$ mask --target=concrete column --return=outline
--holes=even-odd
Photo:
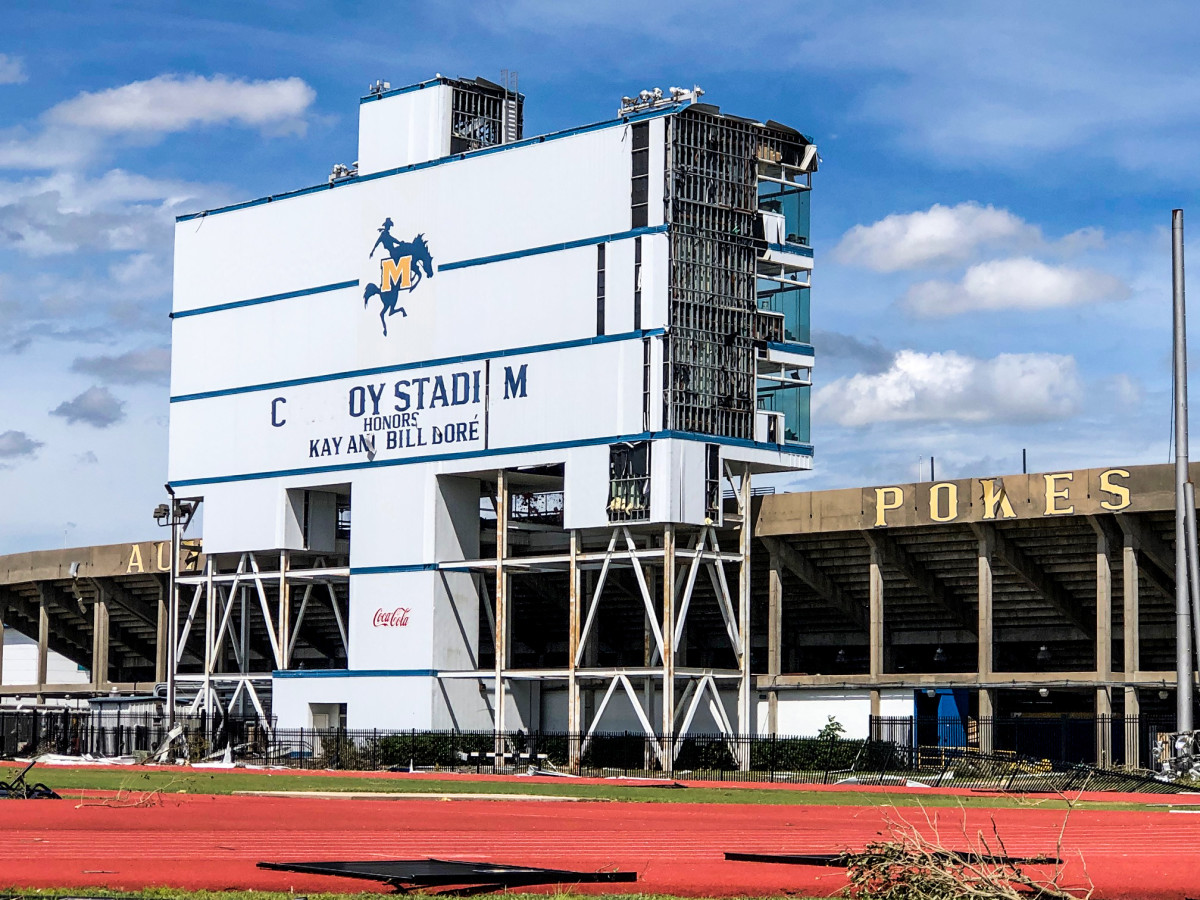
[[[1096,688],[1095,708],[1097,717],[1096,752],[1096,763],[1100,766],[1107,766],[1111,761],[1111,724],[1112,706],[1111,687],[1107,684],[1112,679],[1112,579],[1108,537],[1098,530],[1096,540],[1096,667],[1098,679],[1105,684]]]
[[[1139,571],[1138,550],[1134,538],[1128,534],[1124,536],[1123,551],[1123,672],[1127,684],[1124,690],[1124,715],[1127,721],[1125,732],[1125,763],[1127,767],[1141,765],[1141,749],[1138,737],[1141,728],[1128,724],[1129,719],[1137,717],[1140,725],[1140,700],[1137,687],[1127,683],[1135,680],[1140,668],[1139,587]]]
[[[978,654],[977,666],[981,683],[989,680],[993,672],[994,658],[993,605],[993,576],[992,563],[993,543],[991,532],[985,530],[979,535],[977,555],[977,586],[978,612],[977,616]],[[982,687],[978,693],[979,739],[981,751],[989,753],[994,750],[993,734],[994,698],[992,688]]]
[[[92,688],[98,692],[107,690],[109,681],[109,613],[106,594],[101,584],[97,582],[97,592],[93,610]]]
[[[781,675],[782,662],[782,565],[773,552],[770,559],[768,602],[768,674],[774,676]],[[767,730],[770,735],[778,734],[778,692],[773,689],[768,692],[768,709]]]
[[[156,608],[155,675],[155,683],[164,683],[167,678],[167,670],[169,654],[169,636],[170,632],[169,613],[167,598],[169,587],[166,579],[157,576],[158,594]]]
[[[49,620],[46,596],[39,586],[38,644],[36,681],[38,685],[37,702],[41,703],[43,699],[42,691],[47,679],[49,627]]]
[[[881,556],[877,546],[870,544],[869,590],[869,656],[870,674],[873,684],[883,675],[884,638],[884,587]],[[870,693],[870,715],[875,716],[881,715],[881,701],[880,692],[873,688]]]
[[[4,633],[5,629],[4,620],[6,612],[6,605],[2,596],[0,596],[0,686],[4,685],[3,670],[4,648]]]
[[[576,660],[578,653],[581,624],[580,605],[580,571],[578,566],[579,540],[579,531],[573,529],[570,533],[569,596],[568,677],[568,764],[571,771],[577,771],[580,763],[580,736],[583,730]]]

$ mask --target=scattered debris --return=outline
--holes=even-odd
[[[10,782],[0,781],[0,798],[9,799],[61,799],[60,795],[43,783],[29,783],[25,777],[39,760],[34,759]]]
[[[724,855],[726,860],[797,865],[807,865],[848,868],[859,854],[844,852],[835,852],[800,854],[784,854],[726,851]],[[1063,861],[1057,857],[1042,856],[1018,857],[980,853],[972,851],[932,850],[929,855],[945,864],[961,860],[969,863],[993,865],[1061,865]]]
[[[64,766],[75,767],[97,765],[134,765],[138,761],[132,756],[100,757],[89,754],[73,755],[46,753],[35,758],[38,764],[45,766]],[[18,759],[19,763],[27,760]]]
[[[1156,735],[1155,756],[1159,777],[1173,779],[1184,777],[1194,779],[1200,779],[1200,731],[1186,731],[1173,733],[1161,732]]]
[[[402,891],[428,887],[492,887],[503,888],[544,884],[579,883],[627,883],[637,881],[637,872],[617,871],[583,872],[467,861],[428,859],[414,860],[383,860],[273,863],[259,862],[258,867],[264,869],[374,880],[383,882]]]

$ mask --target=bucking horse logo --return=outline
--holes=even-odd
[[[378,296],[382,304],[380,315],[384,335],[387,335],[387,318],[397,313],[407,317],[404,307],[397,305],[401,291],[412,291],[420,282],[424,274],[433,277],[435,269],[431,255],[423,234],[419,234],[410,242],[399,241],[390,233],[394,223],[390,218],[386,218],[379,230],[379,234],[368,258],[373,258],[376,250],[382,246],[388,256],[381,259],[380,284],[368,283],[364,290],[364,309],[372,296]]]

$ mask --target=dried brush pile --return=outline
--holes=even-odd
[[[1010,857],[993,823],[991,840],[981,833],[971,841],[964,832],[960,836],[969,847],[965,849],[950,849],[944,846],[934,821],[928,821],[930,838],[903,819],[889,819],[889,839],[873,842],[860,852],[847,854],[848,885],[842,894],[852,900],[1054,900],[1087,900],[1092,894],[1091,887],[1065,887],[1062,857]]]

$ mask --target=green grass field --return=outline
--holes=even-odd
[[[341,777],[290,771],[245,771],[196,770],[188,772],[161,770],[150,767],[108,768],[46,767],[32,769],[29,780],[45,783],[65,796],[74,790],[99,789],[113,791],[207,794],[228,794],[240,791],[288,791],[485,794],[490,795],[515,794],[570,797],[603,801],[765,804],[779,805],[968,807],[973,808],[1037,807],[1062,810],[1070,806],[1082,809],[1163,809],[1172,802],[1170,795],[1148,795],[1145,802],[1072,801],[1065,797],[982,794],[948,795],[913,789],[906,791],[817,791],[801,787],[767,788],[714,786],[685,787],[634,785],[617,781],[601,784],[580,783],[569,779],[549,783],[523,779],[506,780],[436,779],[428,777]]]

